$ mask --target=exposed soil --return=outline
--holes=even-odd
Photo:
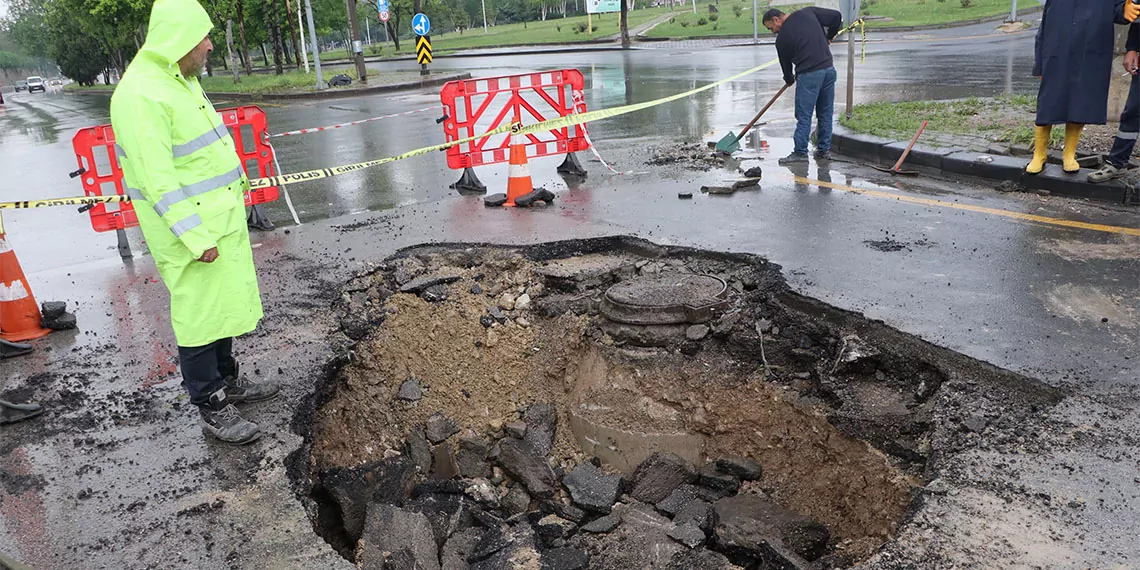
[[[1060,395],[1036,382],[934,346],[873,321],[788,292],[779,268],[755,256],[715,254],[618,238],[519,248],[433,246],[408,250],[345,285],[338,306],[343,334],[357,341],[333,361],[311,407],[298,413],[296,426],[307,438],[298,466],[316,530],[336,545],[337,516],[330,513],[323,476],[340,468],[367,465],[409,453],[409,433],[439,412],[457,424],[462,435],[495,441],[534,403],[552,403],[558,416],[551,462],[560,474],[597,457],[624,476],[654,450],[675,452],[699,465],[728,454],[753,458],[763,466],[765,476],[740,492],[760,493],[830,528],[830,568],[864,559],[889,540],[916,503],[922,485],[937,476],[931,458],[976,444],[995,409],[1006,422],[1035,415],[1056,402]],[[714,275],[729,284],[729,306],[705,324],[641,326],[612,323],[599,313],[603,294],[614,282],[672,273]],[[402,385],[413,379],[423,396],[398,398]],[[501,476],[495,482],[505,495],[515,482]]]

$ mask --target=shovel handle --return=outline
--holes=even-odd
[[[892,170],[898,172],[907,157],[913,148],[921,134],[922,134],[928,123],[928,121],[923,121],[923,122],[919,129],[911,140],[903,153],[895,164]]]
[[[743,138],[746,134],[755,124],[787,89],[790,84],[785,84],[780,89],[772,98],[749,123],[745,127],[737,138],[738,141]]]

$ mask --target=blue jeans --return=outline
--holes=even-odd
[[[818,127],[816,148],[821,152],[830,150],[832,136],[835,87],[837,73],[834,67],[796,75],[795,116],[798,122],[794,134],[794,151],[807,154],[813,110],[817,116]]]

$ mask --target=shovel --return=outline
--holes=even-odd
[[[905,171],[900,168],[916,143],[919,137],[927,126],[927,121],[924,121],[898,160],[892,168],[888,168],[875,165],[869,165],[876,169],[893,174],[912,175],[918,175],[919,171]]]
[[[786,83],[772,98],[754,118],[749,122],[739,135],[735,135],[731,131],[717,143],[715,149],[719,151],[731,154],[741,148],[739,142],[763,115],[775,102],[784,92],[790,86]]]

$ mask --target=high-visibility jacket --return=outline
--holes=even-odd
[[[179,346],[194,347],[253,331],[263,314],[246,223],[243,193],[249,187],[229,132],[204,93],[196,77],[182,77],[178,61],[200,43],[213,27],[209,16],[196,0],[156,0],[152,9],[146,42],[128,67],[111,100],[111,116],[118,158],[124,173],[124,180],[150,251],[171,296],[171,320]],[[204,251],[217,247],[219,256],[212,264],[198,261]]]

